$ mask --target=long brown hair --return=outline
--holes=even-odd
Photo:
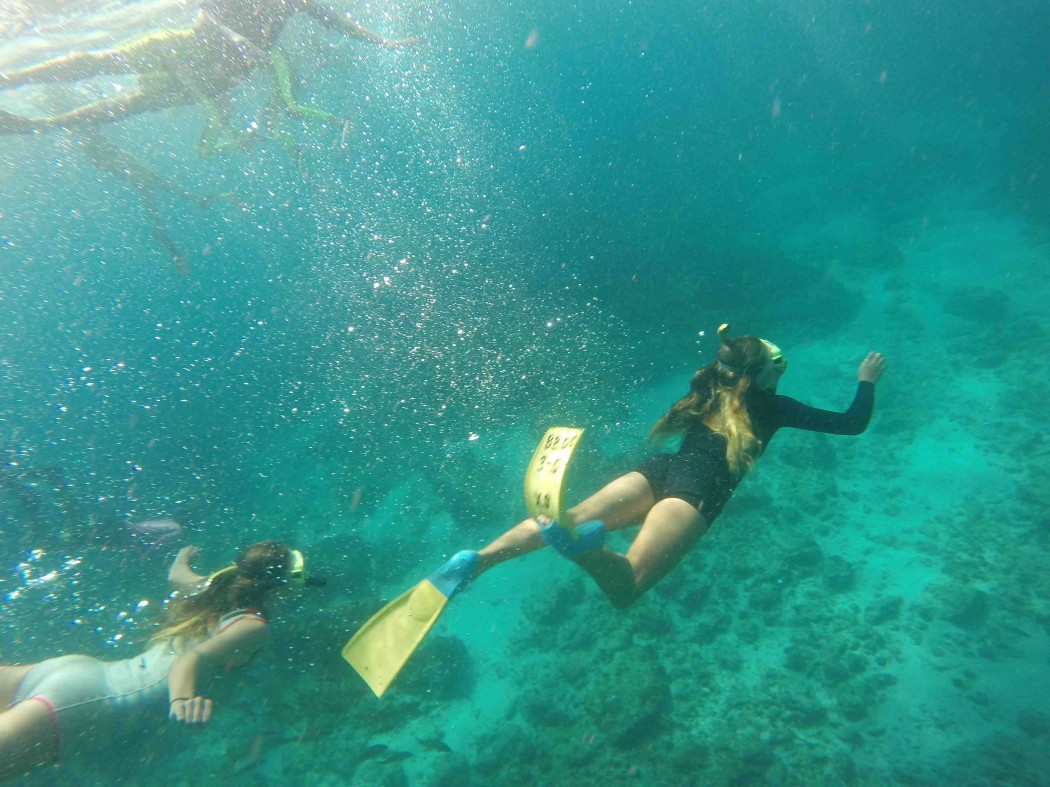
[[[174,597],[169,606],[167,623],[151,637],[151,642],[163,640],[180,640],[208,634],[224,614],[240,609],[254,609],[264,613],[262,605],[269,593],[284,583],[291,560],[291,548],[280,542],[271,540],[253,544],[243,551],[234,565],[213,575],[199,592]]]
[[[762,449],[761,441],[755,436],[747,406],[748,393],[753,389],[753,381],[770,362],[770,351],[762,340],[754,336],[728,337],[729,325],[725,323],[718,332],[721,343],[717,361],[699,368],[691,380],[689,393],[674,403],[652,428],[648,439],[656,443],[673,435],[686,432],[700,422],[725,438],[727,461],[731,472],[739,478],[749,472]]]

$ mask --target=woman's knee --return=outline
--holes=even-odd
[[[608,597],[611,604],[617,610],[625,610],[631,607],[646,594],[647,590],[638,587],[636,582],[635,587],[626,589],[613,596]]]
[[[640,473],[632,471],[614,480],[597,492],[565,512],[566,523],[576,526],[588,521],[597,519],[606,523],[607,528],[611,530],[638,523],[656,502],[649,481]]]

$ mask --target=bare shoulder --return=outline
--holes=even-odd
[[[230,622],[194,649],[199,654],[205,657],[221,659],[227,659],[252,653],[260,648],[269,636],[269,625],[263,617],[256,615],[244,615]]]

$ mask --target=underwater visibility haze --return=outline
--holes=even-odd
[[[28,664],[71,652],[112,660],[135,657],[163,620],[171,559],[190,544],[205,575],[230,564],[248,543],[275,538],[299,550],[326,584],[279,596],[269,608],[271,640],[257,660],[206,685],[215,713],[203,730],[147,718],[130,746],[87,753],[14,782],[27,785],[269,784],[494,787],[505,785],[1045,785],[1050,783],[1050,459],[1047,373],[1050,245],[1050,6],[1040,0],[977,2],[586,0],[350,0],[333,4],[377,37],[354,36],[304,12],[292,15],[268,56],[212,94],[96,124],[25,122],[128,96],[158,76],[121,73],[16,85],[13,75],[49,59],[190,28],[201,6],[193,0],[10,0],[0,12],[0,665]],[[857,366],[871,350],[888,358],[869,428],[855,438],[784,429],[702,539],[663,581],[625,611],[614,609],[581,569],[549,548],[494,569],[458,593],[381,700],[339,655],[344,643],[370,616],[462,549],[482,547],[527,516],[522,484],[534,447],[550,426],[585,428],[567,483],[574,502],[649,456],[648,430],[719,351],[718,326],[728,321],[736,334],[770,338],[791,361],[777,391],[817,407],[844,411],[855,391]],[[200,85],[223,70],[195,51],[188,58]],[[618,531],[605,544],[623,553],[635,531]]]

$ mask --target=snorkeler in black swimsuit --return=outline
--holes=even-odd
[[[680,498],[702,511],[709,526],[718,516],[742,479],[731,472],[727,461],[725,437],[699,421],[685,434],[678,454],[656,454],[643,462],[634,469],[647,479],[657,501],[667,498]],[[837,435],[859,435],[866,429],[874,407],[874,382],[860,380],[853,403],[847,411],[840,413],[813,408],[792,398],[760,390],[753,392],[747,407],[755,436],[763,452],[776,431],[782,428],[791,428]]]
[[[575,535],[554,523],[528,518],[480,551],[460,561],[475,576],[504,561],[549,545],[584,568],[616,608],[629,606],[667,575],[709,528],[778,429],[786,427],[826,433],[857,435],[865,430],[873,410],[875,384],[886,369],[882,354],[871,352],[858,367],[858,391],[850,408],[842,413],[819,410],[774,392],[788,363],[777,346],[754,336],[729,338],[727,324],[717,331],[721,343],[717,361],[700,368],[692,378],[689,393],[673,405],[652,429],[651,438],[660,439],[681,434],[684,438],[678,454],[656,454],[565,513],[566,524],[575,526]],[[643,524],[625,556],[604,547],[605,532]]]

